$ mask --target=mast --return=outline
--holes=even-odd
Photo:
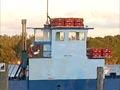
[[[46,18],[47,19],[46,24],[48,25],[49,24],[48,19],[49,15],[48,14],[48,4],[49,6],[48,0],[47,1],[47,7]]]

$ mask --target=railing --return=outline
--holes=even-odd
[[[8,67],[8,74],[9,80],[22,80],[22,78],[20,74],[21,74],[21,69],[22,71],[21,67],[21,63],[20,65],[16,64],[9,64]],[[28,67],[26,71],[27,75],[27,76],[26,80],[28,77]]]
[[[14,64],[10,64],[9,66],[8,64],[8,75],[9,79],[12,79],[18,77],[18,73],[15,72],[19,72],[18,68],[19,70],[19,65]]]

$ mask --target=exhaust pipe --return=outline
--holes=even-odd
[[[22,19],[22,50],[25,51],[27,50],[26,38],[27,34],[26,31],[26,19]]]

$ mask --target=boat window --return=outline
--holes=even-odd
[[[79,32],[79,40],[85,40],[85,33],[81,32]]]
[[[42,32],[44,33],[44,41],[50,41],[50,32],[46,31]]]
[[[31,46],[28,50],[28,54],[30,58],[50,58],[51,56],[51,45],[49,44],[40,44],[42,45],[38,44],[40,45],[33,45],[35,46],[31,45]]]
[[[56,40],[59,41],[64,41],[64,32],[56,32]]]
[[[76,38],[76,32],[69,32],[69,37],[68,35],[69,40],[75,40]]]
[[[44,30],[35,30],[35,40],[36,42],[43,41],[50,41],[50,32],[48,31],[44,31],[46,30],[42,31]]]
[[[28,54],[30,58],[38,58],[43,57],[43,45],[37,45],[33,46],[33,45],[29,48],[28,52],[30,53]]]
[[[68,38],[70,39],[68,40],[84,40],[85,38],[85,33],[81,32],[69,32]]]
[[[35,40],[36,42],[43,41],[44,40],[43,35],[43,31],[41,30],[35,30]]]

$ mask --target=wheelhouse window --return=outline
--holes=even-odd
[[[56,40],[59,41],[64,41],[64,32],[56,32]]]
[[[85,33],[81,32],[79,32],[79,40],[85,40]]]
[[[50,32],[46,30],[41,30],[37,29],[39,30],[35,30],[35,40],[36,42],[43,41],[50,41]]]
[[[51,58],[51,45],[49,44],[40,44],[38,45],[31,45],[29,49],[28,50],[28,54],[30,58]]]
[[[68,35],[69,40],[76,40],[76,32],[69,32],[69,37]]]
[[[68,36],[69,40],[84,40],[85,38],[85,33],[81,32],[69,32]]]
[[[43,35],[43,31],[41,30],[35,30],[35,41],[37,42],[45,40],[44,39]]]
[[[44,41],[50,41],[50,32],[46,31],[42,32],[44,33]]]

